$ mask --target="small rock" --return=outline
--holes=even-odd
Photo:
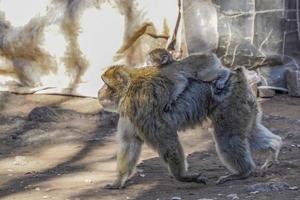
[[[147,175],[143,174],[139,174],[140,177],[145,177]]]
[[[145,171],[142,169],[138,168],[135,170],[139,173],[143,173]]]
[[[202,198],[200,199],[197,200],[214,200],[214,199]]]
[[[238,195],[236,194],[230,194],[225,197],[229,198],[231,198],[229,199],[235,200],[239,199]]]
[[[46,107],[47,106],[43,107],[37,107],[32,110],[28,115],[28,119],[29,121],[42,122],[49,122],[58,121],[59,117],[59,115],[55,109],[50,107]]]
[[[130,197],[126,196],[126,198],[127,200],[132,199]]]
[[[35,188],[36,191],[40,191],[40,188],[38,187]]]
[[[50,196],[46,195],[42,197],[45,199],[50,198],[48,197]]]
[[[298,190],[298,187],[296,186],[291,186],[293,187],[289,187],[289,190]]]
[[[260,192],[258,191],[252,191],[254,192],[250,192],[250,194],[256,194]]]
[[[263,192],[280,191],[284,190],[288,190],[290,187],[290,185],[288,183],[284,182],[269,182],[265,183],[260,183],[254,184],[248,187],[248,191],[251,192],[256,192],[254,191]]]
[[[260,86],[259,88],[258,86],[258,91],[259,97],[266,98],[272,97],[275,96],[275,91],[271,89],[263,87],[264,86]]]
[[[181,197],[172,197],[172,200],[181,200]]]

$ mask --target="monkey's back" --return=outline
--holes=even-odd
[[[174,87],[174,82],[158,70],[148,70],[145,68],[140,70],[141,75],[134,78],[129,86],[127,94],[123,99],[120,106],[121,115],[127,115],[137,128],[138,128],[142,135],[141,137],[163,137],[161,130],[164,130],[165,134],[177,134],[177,130],[187,128],[200,123],[207,116],[211,94],[210,87],[208,83],[194,82],[192,80],[189,86],[176,100],[176,104],[172,105],[171,111],[167,112],[164,111],[164,106],[168,103],[171,91]]]

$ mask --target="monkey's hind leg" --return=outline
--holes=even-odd
[[[134,136],[133,136],[126,137],[122,137],[120,138],[117,156],[117,164],[118,178],[111,184],[106,185],[105,188],[108,189],[121,189],[125,187],[126,182],[130,177],[132,174],[140,155],[142,143],[142,141],[138,138]]]
[[[257,123],[250,136],[249,139],[251,149],[256,150],[265,150],[269,151],[269,154],[264,164],[262,165],[261,170],[264,171],[271,167],[274,163],[279,163],[278,158],[282,145],[282,140],[280,136],[274,134],[267,128],[261,124]]]
[[[184,153],[181,145],[178,139],[178,138],[177,134],[176,136],[172,136],[167,138],[163,138],[158,141],[158,145],[156,145],[156,147],[160,156],[168,166],[168,168],[170,172],[176,179],[177,180],[183,182],[194,182],[199,183],[206,184],[207,180],[207,178],[200,173],[198,174],[192,174],[187,171],[186,166],[186,162]]]
[[[232,174],[224,176],[219,177],[216,183],[221,184],[228,181],[235,180],[244,179],[250,176],[255,169],[255,165],[251,155],[249,144],[247,140],[244,135],[238,133],[234,134],[222,133],[224,134],[214,135],[216,146],[217,152],[220,159]]]

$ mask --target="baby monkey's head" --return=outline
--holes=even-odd
[[[162,48],[158,48],[149,52],[146,58],[146,64],[150,66],[160,66],[169,64],[173,62],[174,61],[173,57],[170,52],[166,49]]]

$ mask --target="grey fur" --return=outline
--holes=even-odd
[[[223,89],[231,74],[231,70],[223,66],[222,64],[215,54],[211,53],[203,54],[195,54],[191,55],[186,58],[177,61],[173,59],[172,55],[166,49],[162,49],[158,48],[160,49],[155,49],[150,52],[147,58],[147,64],[151,66],[156,66],[161,68],[161,74],[170,79],[174,84],[174,88],[171,90],[170,99],[165,107],[165,111],[169,111],[171,107],[171,104],[175,102],[178,97],[186,88],[189,84],[189,79],[206,82],[213,83],[212,92],[214,100],[221,102],[225,98],[226,94],[222,89]]]
[[[281,145],[281,138],[272,133],[260,124],[260,112],[255,98],[251,92],[244,74],[242,70],[240,69],[230,77],[230,81],[226,82],[225,89],[231,92],[221,103],[213,99],[209,83],[190,81],[187,88],[180,93],[175,103],[171,105],[171,112],[164,112],[164,106],[169,100],[170,93],[174,87],[174,82],[167,77],[161,72],[161,68],[152,67],[137,69],[121,66],[113,66],[104,73],[102,78],[110,86],[106,88],[113,90],[108,93],[115,95],[109,95],[105,98],[105,92],[101,91],[99,97],[100,103],[105,100],[112,100],[112,105],[119,105],[116,111],[120,113],[120,117],[118,133],[119,137],[118,169],[119,177],[112,185],[108,185],[107,188],[116,189],[124,187],[126,181],[132,173],[140,151],[140,145],[144,142],[153,147],[168,166],[169,170],[178,181],[205,183],[205,178],[199,174],[191,174],[186,171],[186,163],[182,148],[177,135],[177,130],[188,128],[200,123],[207,118],[211,119],[215,128],[214,137],[218,154],[225,166],[233,173],[224,177],[220,177],[217,183],[222,183],[229,180],[247,178],[253,171],[255,167],[251,154],[250,147],[256,146],[256,149],[268,149],[273,152],[272,157],[277,160],[278,153],[274,152],[279,152]],[[120,84],[119,80],[126,80],[120,83],[128,83],[125,87]],[[109,109],[107,102],[105,109]],[[134,158],[131,162],[129,158]],[[123,77],[116,79],[115,77]]]

